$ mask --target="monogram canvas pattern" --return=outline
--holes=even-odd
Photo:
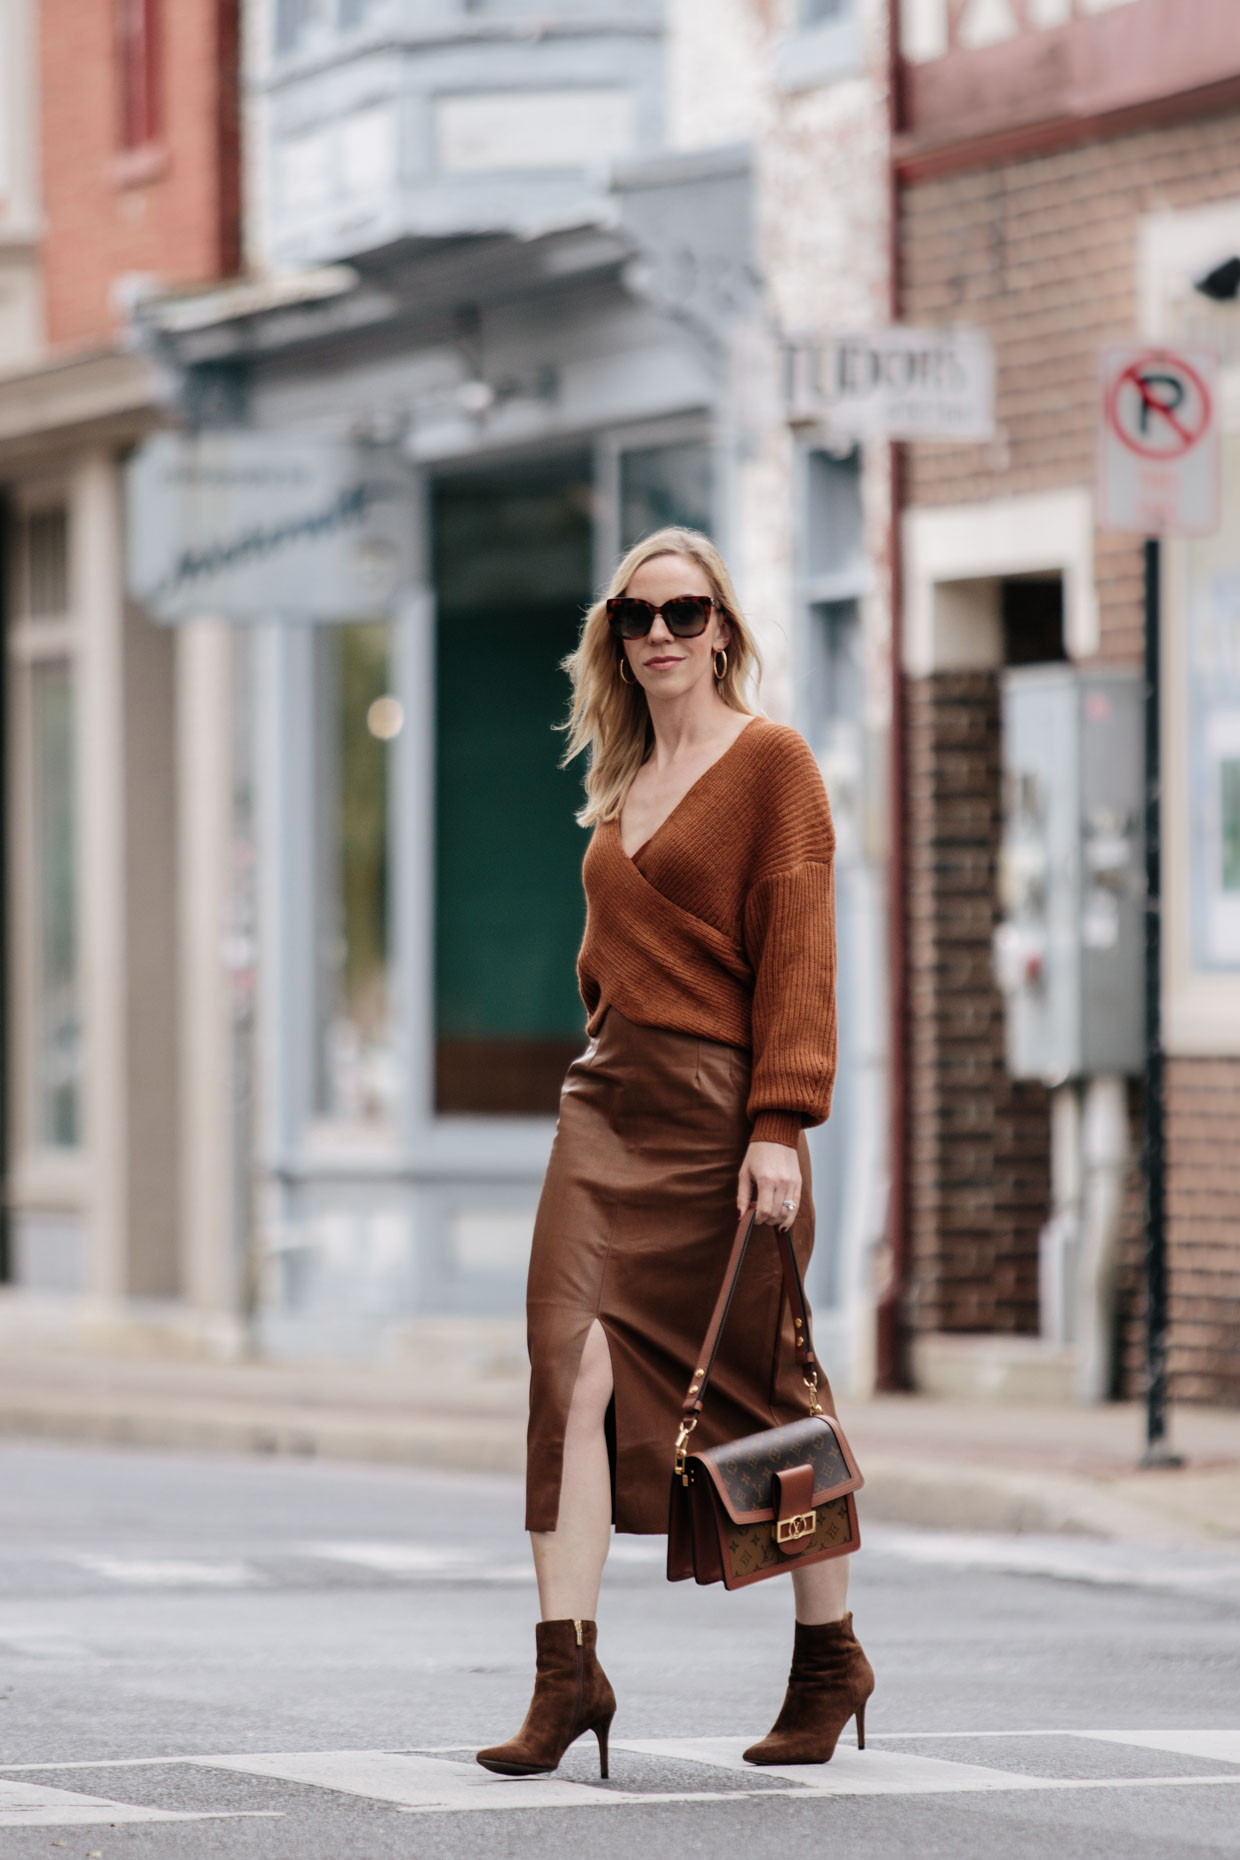
[[[774,1496],[774,1474],[808,1463],[814,1468],[814,1498],[816,1503],[859,1484],[830,1424],[822,1418],[809,1418],[703,1452],[699,1457],[710,1462],[722,1487],[728,1509],[735,1520],[755,1522],[754,1513],[770,1517]]]
[[[798,1546],[798,1555],[791,1559],[778,1550],[770,1523],[727,1526],[723,1533],[724,1581],[728,1588],[739,1586],[764,1574],[795,1565],[799,1562],[822,1557],[823,1552],[843,1554],[854,1547],[853,1508],[846,1495],[817,1508],[816,1528],[812,1536]]]

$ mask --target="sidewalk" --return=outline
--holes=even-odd
[[[412,1360],[386,1367],[189,1360],[18,1340],[9,1326],[0,1346],[0,1436],[239,1453],[284,1454],[370,1461],[469,1472],[518,1473],[523,1465],[526,1394],[515,1327],[445,1322],[408,1344]],[[1054,1532],[1200,1547],[1240,1544],[1240,1411],[1180,1407],[1172,1416],[1172,1443],[1189,1461],[1183,1470],[1139,1471],[1143,1418],[1135,1403],[1088,1409],[970,1404],[901,1396],[845,1404],[841,1417],[866,1476],[862,1519],[956,1530]]]

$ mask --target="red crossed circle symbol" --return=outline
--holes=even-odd
[[[1107,417],[1121,442],[1142,458],[1166,461],[1184,457],[1203,436],[1209,427],[1212,409],[1210,393],[1200,374],[1180,356],[1161,351],[1152,351],[1127,365],[1115,379],[1108,398]]]

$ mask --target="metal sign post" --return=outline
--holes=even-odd
[[[1145,781],[1144,823],[1146,856],[1144,1130],[1146,1319],[1146,1446],[1140,1463],[1146,1467],[1182,1465],[1183,1459],[1168,1447],[1166,1348],[1168,1321],[1167,1300],[1164,1061],[1161,1022],[1161,777],[1160,706],[1161,546],[1157,538],[1147,538],[1144,545]]]
[[[1168,1446],[1165,1090],[1161,1003],[1161,768],[1160,713],[1161,536],[1208,535],[1218,527],[1221,465],[1218,420],[1217,359],[1209,351],[1128,344],[1103,351],[1099,441],[1098,519],[1100,526],[1144,535],[1145,796],[1144,815],[1146,856],[1144,1129],[1146,1326],[1146,1443],[1142,1466],[1178,1466],[1184,1461]]]

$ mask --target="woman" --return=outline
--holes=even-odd
[[[595,1730],[604,1777],[614,1693],[597,1659],[595,1613],[611,1530],[655,1534],[666,1530],[671,1462],[681,1403],[716,1295],[738,1209],[757,1203],[757,1221],[790,1229],[803,1271],[813,1246],[813,1216],[804,1128],[827,1118],[835,1068],[833,828],[818,768],[801,736],[750,712],[743,696],[758,662],[726,568],[710,541],[693,531],[665,528],[631,549],[586,620],[578,650],[565,662],[574,686],[567,757],[589,752],[583,824],[595,827],[583,866],[588,918],[577,970],[592,1040],[568,1073],[534,1234],[526,1304],[532,1376],[526,1504],[540,1599],[535,1693],[522,1729],[507,1743],[477,1753],[484,1767],[509,1775],[552,1771],[576,1736]],[[828,1761],[846,1721],[863,1708],[874,1678],[846,1615],[847,1558],[794,1570],[795,1639],[788,1693],[774,1729],[744,1755],[758,1765]],[[697,1437],[707,1446],[802,1417],[806,1410],[774,1239],[750,1247]]]

